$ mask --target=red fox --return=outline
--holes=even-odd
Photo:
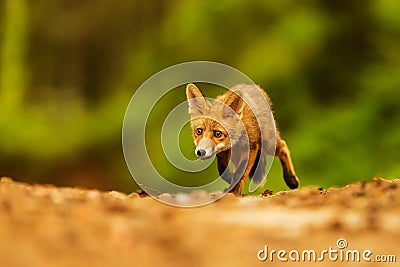
[[[273,118],[271,108],[271,102],[267,93],[257,85],[246,85],[242,84],[234,86],[226,93],[217,97],[214,101],[210,101],[204,97],[201,91],[193,84],[188,84],[186,90],[189,106],[190,122],[195,144],[195,154],[202,159],[207,159],[216,155],[219,175],[231,185],[225,190],[241,196],[245,180],[249,177],[257,184],[263,183],[266,175],[266,155],[273,155],[278,157],[282,165],[283,177],[289,188],[294,189],[299,186],[299,181],[295,173],[288,148],[285,141],[281,139]],[[230,169],[231,165],[236,169],[233,173]]]

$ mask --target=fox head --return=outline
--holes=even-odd
[[[245,104],[239,92],[230,91],[215,100],[211,101],[205,98],[199,89],[193,84],[188,84],[186,90],[187,97],[189,105],[189,113],[191,117],[191,127],[195,145],[195,154],[202,159],[207,159],[220,152],[230,149],[238,143],[246,131],[241,121],[242,112]]]

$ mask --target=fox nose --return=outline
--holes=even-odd
[[[207,152],[203,149],[198,149],[200,150],[197,150],[196,154],[200,157],[204,157],[206,153]]]

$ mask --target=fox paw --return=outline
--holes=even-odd
[[[295,189],[299,187],[299,178],[298,180],[297,176],[293,175],[285,175],[284,178],[285,182],[290,189]]]

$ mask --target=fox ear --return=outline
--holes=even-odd
[[[208,106],[207,104],[207,100],[206,100],[201,92],[194,84],[191,83],[187,85],[186,90],[187,97],[189,105],[189,113],[192,117],[202,115],[206,110]]]
[[[244,101],[240,92],[236,91],[229,91],[224,101],[222,102],[226,105],[230,107],[230,109],[226,112],[224,116],[227,117],[233,117],[234,115],[233,111],[234,112],[238,114],[240,116],[241,112],[242,113],[244,106]]]

